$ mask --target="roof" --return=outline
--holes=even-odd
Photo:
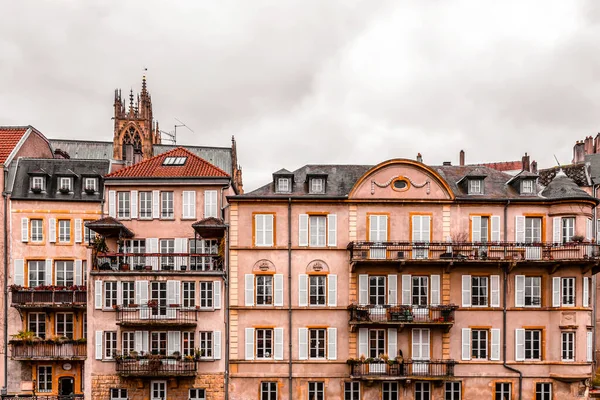
[[[530,171],[522,170],[522,171],[515,175],[511,177],[511,179],[506,183],[508,184],[512,183],[514,181],[522,179],[534,179],[539,177],[539,175]]]
[[[108,216],[97,220],[85,223],[85,226],[93,231],[102,235],[106,237],[126,237],[130,238],[134,236],[134,233],[119,221],[112,217]]]
[[[545,186],[550,183],[561,169],[566,175],[572,179],[580,186],[591,186],[592,182],[590,176],[587,163],[579,163],[577,164],[572,164],[560,166],[539,170],[539,183]],[[597,169],[600,169],[600,165],[598,165]],[[597,162],[600,163],[600,158]]]
[[[32,127],[28,126],[0,126],[0,163],[4,163],[20,141],[27,132]]]
[[[517,161],[513,161],[497,162],[477,164],[478,166],[482,166],[503,172],[506,171],[517,171],[522,169],[522,161],[518,160]]]
[[[553,199],[574,199],[587,198],[594,199],[589,194],[579,187],[577,183],[563,172],[559,171],[554,178],[546,187],[542,192],[542,196]]]
[[[167,152],[116,171],[105,176],[106,179],[134,178],[203,178],[208,177],[225,178],[229,178],[229,174],[186,149],[182,147],[178,147]],[[168,157],[186,157],[187,159],[183,165],[163,165],[164,160]]]

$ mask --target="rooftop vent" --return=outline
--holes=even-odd
[[[443,164],[443,166],[450,166],[452,165],[451,162],[452,161],[444,161]]]

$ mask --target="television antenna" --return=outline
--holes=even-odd
[[[161,139],[165,139],[169,141],[174,145],[176,145],[177,132],[177,128],[183,127],[187,128],[190,132],[195,133],[193,130],[182,121],[177,118],[173,118],[180,124],[174,124],[174,128],[173,130],[168,132],[160,130],[161,135]]]

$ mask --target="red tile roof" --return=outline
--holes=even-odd
[[[4,163],[10,154],[14,149],[23,136],[27,131],[30,127],[13,127],[9,126],[1,127],[0,125],[0,163]]]
[[[184,148],[179,147],[172,150],[130,166],[123,168],[105,176],[107,178],[166,178],[189,177],[229,177],[229,175],[224,171]],[[188,157],[184,165],[163,165],[163,161],[168,157]]]
[[[475,164],[479,166],[483,166],[500,171],[512,171],[521,170],[522,168],[522,161],[508,161],[504,162],[495,162],[491,163]]]

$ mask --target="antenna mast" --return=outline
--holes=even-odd
[[[169,132],[160,130],[161,135],[161,139],[164,139],[163,135],[166,136],[166,140],[170,141],[174,145],[176,145],[177,133],[177,128],[179,127],[183,127],[187,128],[190,132],[195,133],[192,129],[183,122],[177,118],[174,117],[175,120],[181,124],[174,124],[174,130]]]

